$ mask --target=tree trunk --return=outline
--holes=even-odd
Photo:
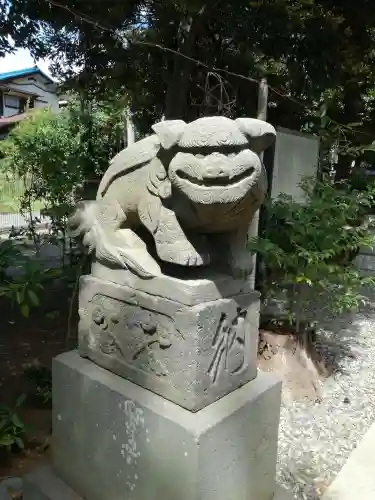
[[[173,71],[170,82],[168,86],[166,100],[165,111],[164,115],[165,119],[183,119],[186,113],[187,101],[189,86],[189,80],[190,74],[195,63],[187,58],[194,58],[195,46],[200,29],[203,16],[207,10],[205,4],[195,15],[187,15],[180,23],[178,36],[179,42],[178,53],[187,57],[183,57],[176,54],[174,58],[174,64]]]
[[[352,123],[361,121],[361,114],[363,111],[363,104],[361,96],[361,89],[357,81],[349,81],[349,74],[348,79],[344,88],[344,94],[343,101],[344,109],[342,114],[339,119],[342,123]],[[336,167],[335,182],[339,182],[348,179],[351,173],[351,166],[354,158],[351,156],[344,153],[339,154],[338,162]],[[348,133],[351,142],[356,142],[356,137],[352,134]]]
[[[345,155],[339,155],[338,164],[337,162],[336,169],[335,178],[335,182],[338,182],[343,181],[349,179],[351,171],[351,166],[353,159],[353,157]]]

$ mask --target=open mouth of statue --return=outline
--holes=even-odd
[[[242,181],[249,178],[254,172],[254,168],[251,167],[246,170],[236,175],[231,176],[227,175],[221,175],[209,177],[203,177],[199,179],[193,176],[182,170],[177,170],[176,174],[181,180],[185,180],[195,185],[205,187],[210,187],[217,186],[224,187],[233,185],[237,184]]]

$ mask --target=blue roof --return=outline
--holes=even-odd
[[[44,73],[36,66],[32,67],[3,73],[0,73],[0,82],[6,80],[8,80],[25,76],[38,73],[40,74],[51,82],[53,83],[53,81],[49,76]]]

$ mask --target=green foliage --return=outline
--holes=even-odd
[[[373,83],[373,35],[375,23],[375,14],[370,2],[296,0],[245,0],[206,2],[198,0],[180,0],[175,2],[109,0],[105,2],[91,2],[89,6],[86,0],[65,0],[63,8],[56,2],[37,2],[33,0],[2,0],[8,5],[11,23],[7,27],[14,33],[21,24],[23,28],[17,39],[17,43],[28,43],[36,56],[48,55],[53,62],[53,71],[73,88],[84,88],[94,92],[107,92],[108,88],[116,89],[125,88],[130,93],[133,110],[141,124],[149,123],[163,114],[169,90],[177,81],[173,77],[179,68],[189,82],[181,88],[179,99],[186,99],[188,106],[181,118],[190,118],[203,110],[202,104],[207,96],[207,74],[217,68],[258,79],[266,74],[271,85],[278,90],[269,97],[276,106],[269,109],[270,121],[275,124],[298,128],[311,118],[309,111],[318,104],[322,93],[329,89],[340,89],[340,96],[335,110],[335,118],[346,123],[357,121],[346,115],[352,114],[347,105],[353,86],[358,88],[359,101],[362,105]],[[254,116],[256,103],[256,86],[248,80],[221,73],[228,81],[227,90],[235,97],[236,112]],[[187,59],[181,64],[180,54],[200,60],[203,64],[193,64]],[[213,99],[222,98],[225,93],[215,82],[216,89],[213,93]],[[184,44],[183,29],[191,25],[190,35]],[[279,94],[289,95],[305,104],[299,105]],[[78,66],[82,68],[75,76],[72,68]],[[359,108],[354,114],[365,120]]]
[[[97,180],[106,169],[110,158],[122,147],[124,122],[122,105],[112,102],[108,103],[75,101],[66,109],[57,114],[47,109],[30,111],[29,117],[13,129],[6,140],[0,142],[0,151],[3,157],[3,168],[16,177],[24,179],[25,189],[21,198],[21,208],[23,213],[30,216],[34,203],[43,201],[44,213],[50,216],[56,233],[64,233],[67,219],[76,202],[77,197],[81,195],[86,183]]]
[[[0,405],[0,450],[3,449],[10,452],[13,448],[20,449],[24,449],[24,439],[26,431],[27,430],[25,425],[19,417],[18,412],[19,409],[25,401],[25,396],[21,395],[17,400],[13,408],[5,405]]]
[[[352,261],[361,246],[373,247],[375,241],[368,231],[365,215],[375,201],[375,189],[372,185],[365,191],[355,191],[344,185],[339,188],[324,180],[314,185],[311,178],[301,184],[306,197],[306,204],[297,203],[284,194],[274,201],[269,201],[266,208],[267,218],[264,232],[261,237],[250,242],[250,250],[259,252],[265,262],[264,293],[266,298],[283,290],[287,290],[290,300],[288,307],[290,320],[299,324],[311,305],[312,301],[324,298],[324,307],[338,313],[358,306],[364,299],[359,290],[364,284],[375,285],[373,278],[362,278]]]
[[[36,362],[25,368],[24,373],[27,379],[33,384],[34,388],[34,395],[39,399],[45,404],[51,403],[52,399],[52,372],[50,368],[44,366],[37,362]]]
[[[40,265],[34,262],[23,254],[14,242],[10,240],[0,241],[0,296],[8,299],[13,307],[18,307],[21,313],[24,317],[28,317],[32,308],[38,307],[40,303],[39,297],[40,293],[43,289],[43,282],[50,276],[50,271],[42,269]],[[12,267],[23,269],[23,272],[14,278],[9,275],[9,268]]]
[[[78,166],[80,141],[78,134],[72,134],[69,127],[69,117],[64,113],[57,115],[47,110],[38,110],[33,113],[10,133],[9,138],[1,144],[2,153],[12,173],[25,180],[26,188],[21,200],[21,209],[28,214],[30,204],[38,200],[43,200],[47,206],[52,205],[71,204],[73,187],[82,180]]]
[[[20,249],[16,247],[14,243],[8,240],[0,241],[0,279],[4,281],[6,271],[10,266],[14,266],[20,263],[22,256]]]
[[[151,123],[172,111],[173,117],[189,120],[206,113],[224,112],[229,116],[256,116],[257,82],[265,75],[270,85],[268,119],[272,124],[298,130],[309,130],[322,136],[323,156],[328,157],[333,145],[337,146],[340,158],[335,169],[340,172],[339,178],[349,178],[351,160],[363,150],[357,148],[373,140],[375,113],[374,43],[375,11],[369,1],[273,0],[245,0],[206,2],[199,0],[181,0],[177,2],[111,0],[89,3],[85,0],[65,0],[63,5],[58,2],[27,0],[0,0],[0,28],[3,34],[4,50],[11,50],[5,34],[11,34],[17,45],[28,46],[36,57],[48,56],[52,62],[52,72],[62,80],[66,88],[85,93],[86,97],[127,94],[135,121],[142,133],[149,133]]]

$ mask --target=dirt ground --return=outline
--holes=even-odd
[[[67,285],[48,285],[42,294],[42,307],[33,311],[29,318],[22,318],[16,310],[12,310],[7,302],[0,301],[1,324],[0,329],[0,402],[12,406],[20,394],[30,395],[30,383],[23,374],[25,366],[36,361],[49,368],[53,358],[65,350],[71,291]],[[0,480],[10,476],[21,476],[47,460],[49,456],[49,440],[51,428],[51,411],[49,407],[36,402],[34,398],[28,396],[25,403],[19,413],[23,420],[30,428],[25,450],[10,457],[0,456]],[[78,320],[75,314],[72,319],[73,331],[73,338],[76,334],[74,327]]]
[[[283,383],[283,399],[296,400],[306,399],[318,402],[322,397],[322,382],[335,370],[335,366],[327,364],[326,362],[316,349],[313,341],[309,341],[305,345],[298,341],[294,335],[281,334],[264,330],[260,330],[260,343],[258,355],[258,370],[277,373]]]

